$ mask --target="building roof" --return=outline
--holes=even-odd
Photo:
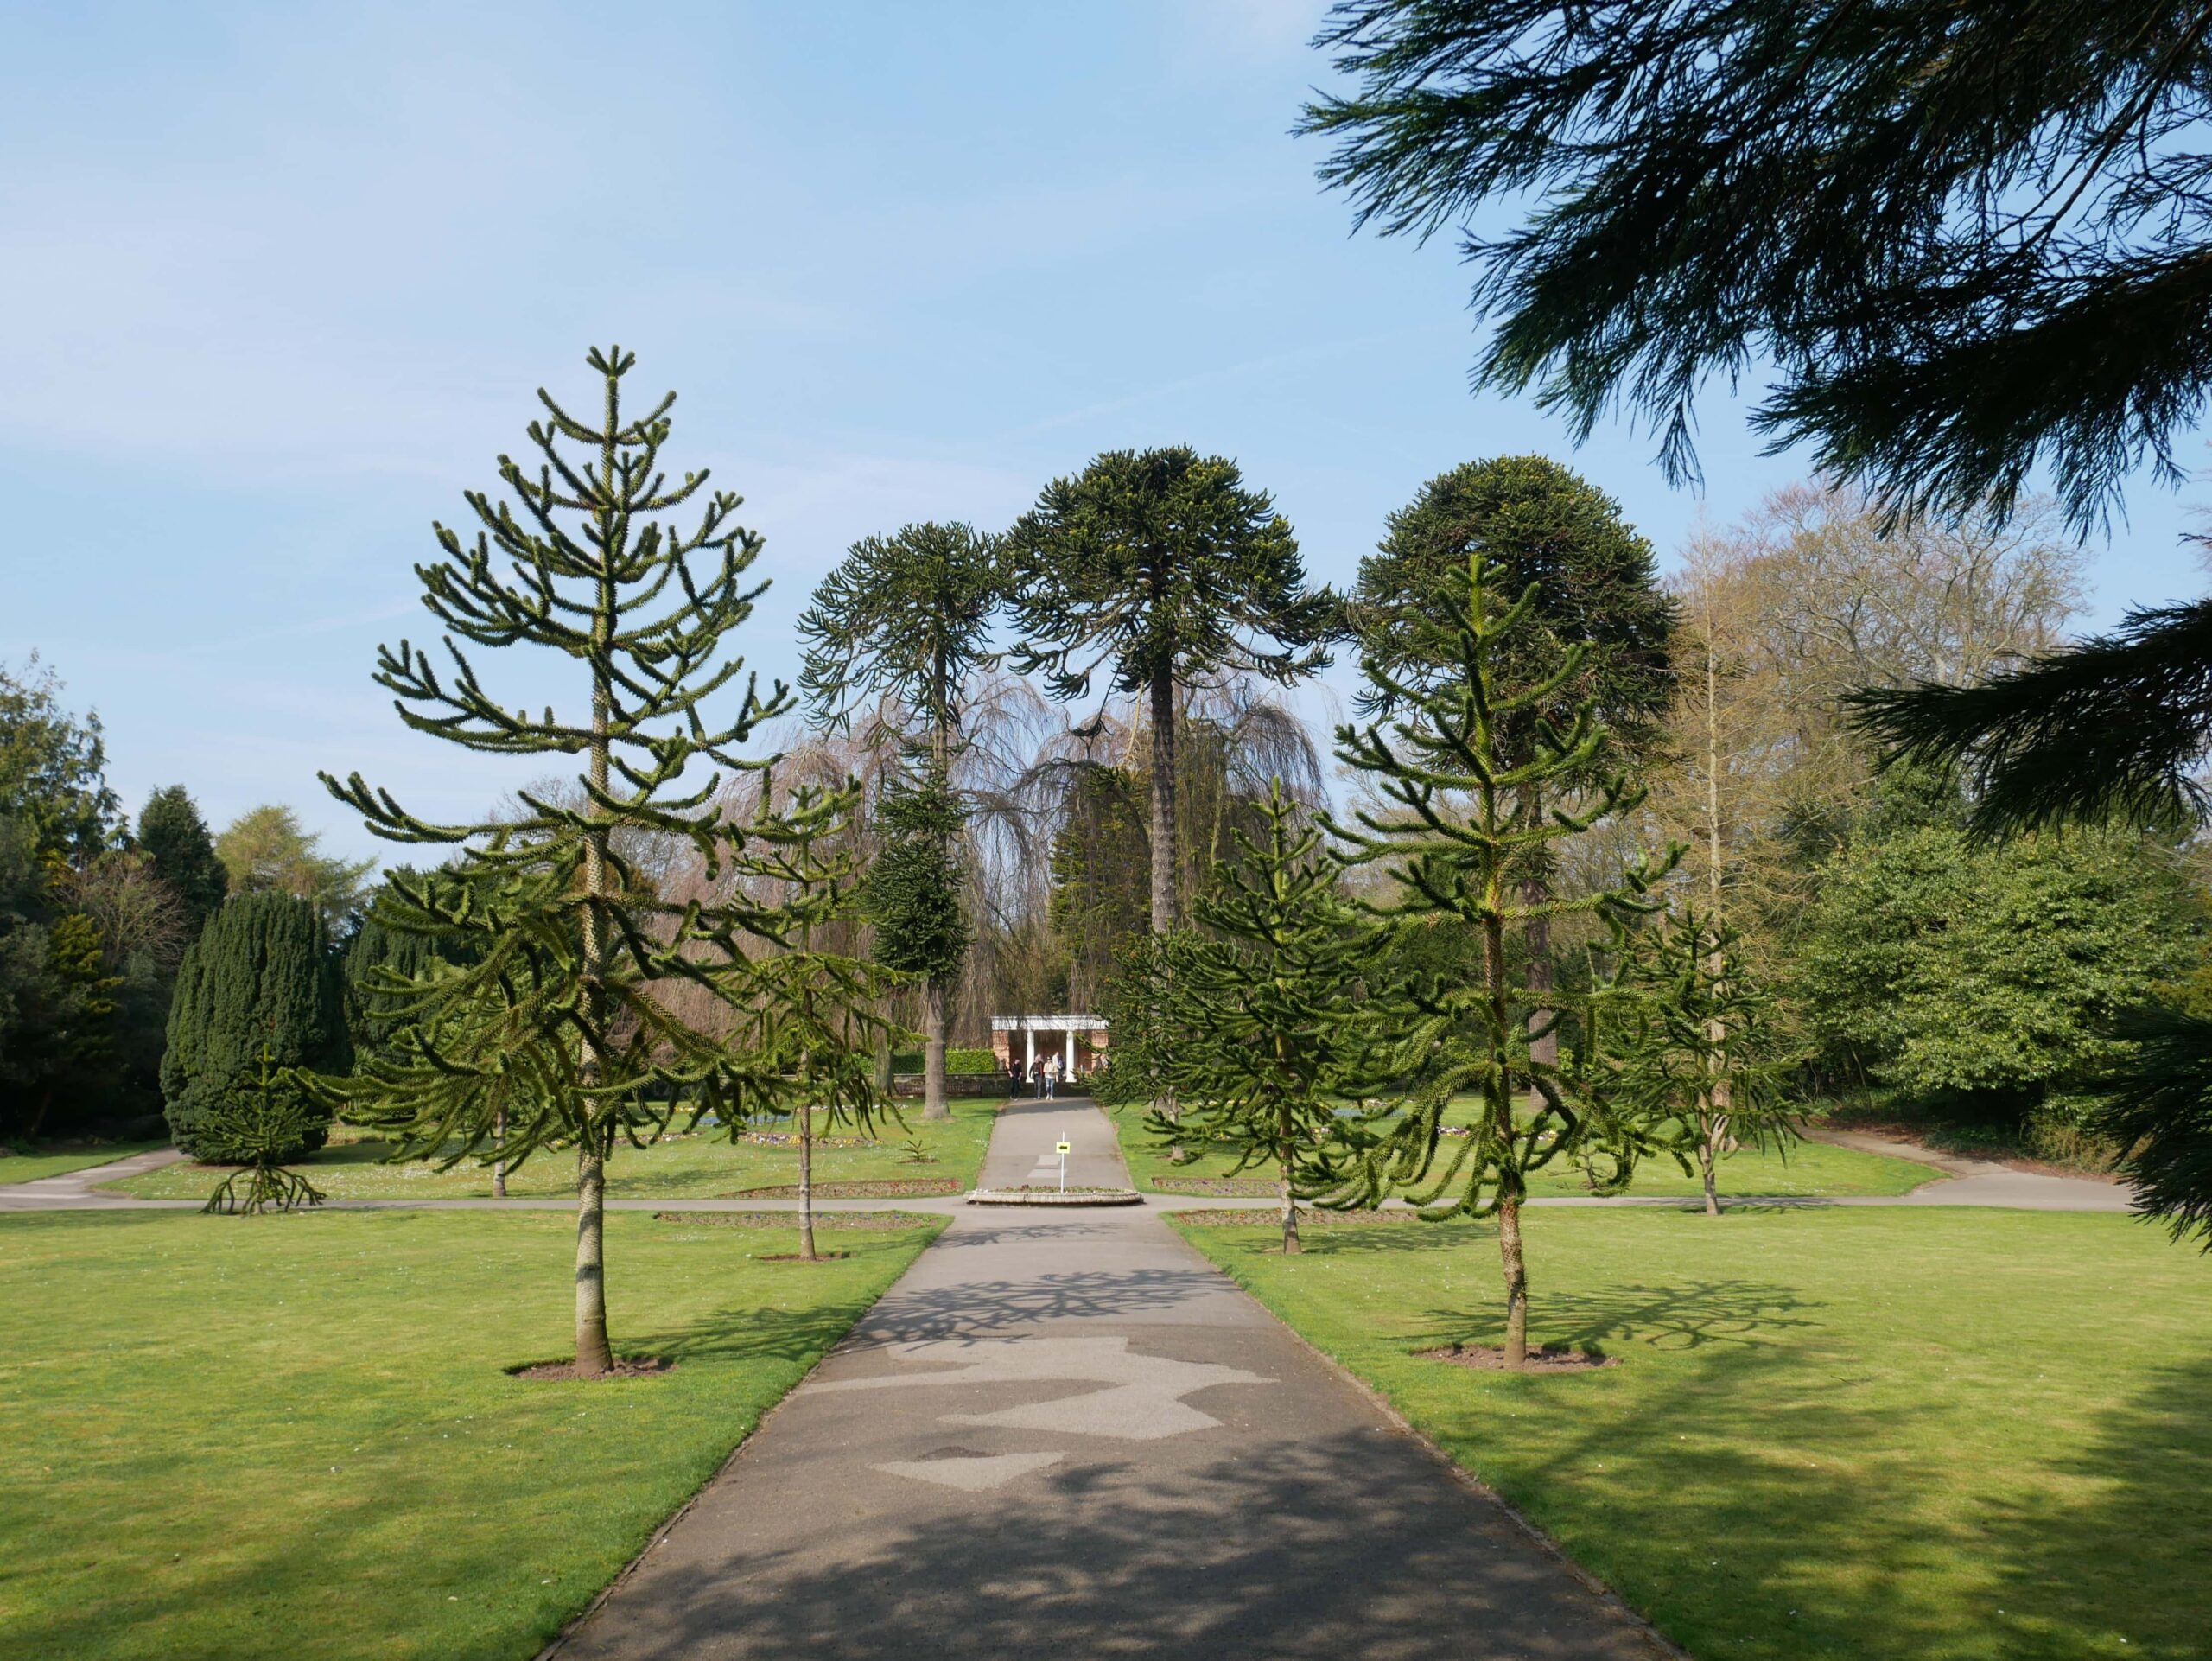
[[[1090,1015],[995,1015],[990,1019],[993,1031],[1050,1031],[1054,1032],[1104,1030],[1109,1027],[1106,1018]]]

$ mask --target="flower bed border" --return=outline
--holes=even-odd
[[[1144,1197],[1134,1189],[1017,1190],[977,1188],[965,1195],[965,1204],[987,1206],[1090,1206],[1140,1205]]]

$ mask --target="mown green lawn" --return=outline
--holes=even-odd
[[[1534,1337],[1617,1356],[1619,1365],[1569,1375],[1471,1372],[1412,1353],[1452,1340],[1494,1343],[1502,1335],[1495,1230],[1464,1223],[1313,1231],[1301,1257],[1270,1253],[1263,1228],[1186,1228],[1188,1238],[1279,1314],[1377,1389],[1463,1466],[1503,1493],[1702,1661],[1734,1658],[2024,1661],[2108,1656],[2177,1661],[2206,1654],[2212,1613],[2212,1261],[2123,1216],[1916,1208],[1735,1212],[1720,1220],[1673,1211],[1533,1212],[1527,1216]]]
[[[859,1181],[950,1181],[969,1187],[977,1174],[1001,1103],[987,1099],[952,1101],[950,1121],[926,1122],[918,1104],[905,1108],[904,1123],[880,1120],[865,1147],[816,1146],[813,1173],[817,1183]],[[671,1137],[641,1149],[619,1145],[607,1164],[607,1194],[623,1198],[709,1198],[798,1181],[798,1148],[731,1141],[709,1130]],[[389,1144],[339,1127],[328,1146],[295,1167],[333,1199],[485,1197],[492,1193],[489,1168],[473,1161],[441,1173],[431,1161],[386,1163]],[[197,1164],[182,1163],[112,1184],[117,1191],[144,1198],[200,1198],[210,1193],[226,1173]],[[508,1179],[509,1197],[550,1197],[574,1193],[574,1161],[569,1155],[549,1151],[534,1156]],[[909,1163],[903,1143],[917,1136],[933,1162]]]
[[[1900,1195],[1936,1178],[1936,1172],[1910,1161],[1807,1141],[1767,1153],[1746,1148],[1724,1161],[1719,1180],[1721,1194],[1777,1198],[1850,1194]],[[1157,1192],[1159,1180],[1226,1177],[1234,1161],[1228,1155],[1185,1141],[1185,1162],[1169,1161],[1165,1145],[1146,1132],[1142,1107],[1108,1110],[1135,1185],[1141,1190]],[[1639,1168],[1630,1193],[1656,1197],[1689,1196],[1703,1193],[1699,1179],[1683,1174],[1671,1160],[1649,1160]],[[1547,1168],[1532,1176],[1530,1192],[1535,1197],[1586,1195],[1590,1191],[1584,1176],[1570,1166]],[[1255,1167],[1242,1173],[1239,1181],[1274,1182],[1272,1168]]]
[[[165,1142],[136,1141],[37,1152],[19,1152],[0,1158],[0,1185],[16,1184],[93,1167],[168,1145]]]
[[[381,1212],[241,1219],[164,1212],[0,1216],[0,1652],[9,1661],[192,1657],[524,1661],[591,1598],[943,1226],[836,1234],[843,1259],[805,1267],[760,1260],[795,1247],[791,1231],[694,1227],[622,1212],[607,1219],[611,1313],[618,1352],[676,1357],[669,1373],[607,1383],[525,1383],[503,1369],[570,1352],[572,1229],[560,1214]]]

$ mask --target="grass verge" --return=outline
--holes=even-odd
[[[1908,1193],[1938,1175],[1924,1164],[1811,1142],[1799,1142],[1784,1152],[1745,1149],[1724,1161],[1718,1181],[1722,1196],[1806,1197],[1855,1194],[1892,1195]],[[1143,1192],[1163,1192],[1160,1183],[1226,1177],[1234,1161],[1225,1153],[1186,1141],[1182,1147],[1190,1158],[1179,1164],[1167,1159],[1165,1147],[1146,1132],[1142,1106],[1108,1110],[1134,1183]],[[1629,1193],[1654,1197],[1691,1197],[1703,1193],[1698,1179],[1684,1175],[1670,1160],[1645,1161]],[[1546,1168],[1531,1176],[1532,1198],[1586,1196],[1588,1183],[1571,1167]],[[1251,1167],[1240,1176],[1273,1193],[1273,1169]]]
[[[607,1165],[609,1198],[671,1199],[725,1197],[751,1189],[796,1183],[798,1155],[794,1145],[731,1141],[710,1130],[671,1136],[641,1149],[619,1146]],[[907,1110],[904,1126],[884,1120],[865,1146],[817,1146],[813,1161],[817,1183],[948,1179],[960,1187],[971,1186],[980,1168],[1000,1102],[953,1100],[950,1121],[925,1122],[917,1104]],[[390,1145],[340,1126],[327,1146],[295,1167],[333,1199],[480,1198],[492,1193],[489,1168],[471,1162],[442,1173],[430,1162],[386,1163]],[[111,1185],[116,1191],[143,1198],[205,1198],[220,1180],[223,1171],[194,1163],[181,1163]],[[574,1194],[574,1159],[563,1153],[538,1154],[508,1178],[510,1198],[566,1196]],[[904,1142],[917,1137],[931,1162],[910,1163]]]
[[[2007,1661],[2109,1655],[2175,1661],[2200,1655],[2212,1607],[2212,1273],[2202,1257],[2122,1216],[1919,1209],[1737,1212],[1720,1221],[1669,1211],[1529,1213],[1533,1341],[1601,1351],[1622,1365],[1554,1377],[1475,1372],[1415,1356],[1418,1349],[1501,1338],[1496,1232],[1472,1223],[1314,1231],[1300,1257],[1273,1255],[1262,1231],[1181,1226],[1189,1239],[1294,1327],[1376,1389],[1453,1458],[1554,1535],[1572,1555],[1698,1657]]]
[[[569,1353],[571,1225],[561,1215],[390,1212],[230,1219],[164,1212],[0,1215],[0,1658],[111,1661],[149,1656],[523,1661],[586,1605],[943,1225],[840,1235],[841,1260],[798,1270],[761,1260],[796,1248],[795,1231],[685,1226],[628,1212],[607,1217],[610,1297],[618,1351],[671,1358],[667,1373],[605,1384],[532,1383],[502,1370]]]

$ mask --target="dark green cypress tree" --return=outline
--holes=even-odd
[[[866,911],[874,927],[874,956],[883,966],[925,983],[925,1117],[950,1117],[945,1092],[946,997],[974,939],[962,897],[965,875],[957,851],[966,816],[959,798],[931,756],[925,755],[921,776],[912,783],[895,781],[884,792],[878,815],[887,837],[866,880]]]
[[[1274,781],[1257,836],[1235,830],[1236,856],[1219,862],[1209,888],[1193,905],[1194,929],[1179,939],[1170,973],[1149,978],[1147,987],[1170,1005],[1173,1042],[1155,1046],[1179,1110],[1178,1120],[1155,1114],[1149,1128],[1170,1142],[1187,1134],[1236,1155],[1232,1174],[1256,1165],[1273,1166],[1278,1181],[1283,1251],[1300,1251],[1297,1203],[1301,1191],[1327,1184],[1333,1172],[1322,1149],[1334,1117],[1335,1089],[1357,1047],[1350,1028],[1372,935],[1338,894],[1340,866],[1323,851],[1324,834]]]
[[[228,874],[214,850],[213,835],[182,784],[155,789],[142,811],[137,831],[137,842],[151,862],[155,873],[176,893],[188,914],[190,936],[194,939],[220,907],[229,889]]]
[[[264,1050],[273,1068],[327,1073],[343,1072],[350,1060],[338,966],[313,903],[283,894],[264,893],[236,896],[217,912],[181,960],[160,1075],[168,1117],[177,1147],[196,1157],[223,1161],[236,1152],[203,1126],[222,1104],[249,1091],[259,1076]],[[301,1142],[286,1157],[319,1149],[327,1136],[327,1116],[302,1118]]]
[[[1374,998],[1358,1094],[1389,1097],[1379,1109],[1338,1129],[1343,1184],[1332,1204],[1370,1204],[1403,1190],[1430,1216],[1494,1216],[1498,1219],[1507,1305],[1505,1363],[1517,1368],[1526,1358],[1528,1285],[1520,1219],[1530,1172],[1562,1159],[1610,1166],[1610,1186],[1623,1186],[1654,1140],[1587,1063],[1597,996],[1582,999],[1583,1041],[1573,1067],[1560,1066],[1544,1045],[1560,1017],[1550,997],[1515,971],[1511,949],[1534,921],[1576,913],[1595,915],[1619,939],[1629,924],[1656,907],[1645,891],[1679,854],[1631,868],[1619,883],[1572,900],[1529,898],[1525,878],[1557,845],[1636,805],[1641,793],[1616,778],[1573,811],[1555,805],[1533,823],[1522,807],[1528,789],[1553,799],[1572,781],[1586,780],[1605,742],[1592,699],[1583,697],[1563,725],[1535,718],[1580,675],[1582,648],[1567,645],[1547,665],[1515,651],[1516,633],[1529,627],[1537,601],[1532,588],[1502,607],[1498,571],[1477,557],[1437,602],[1458,646],[1456,673],[1399,680],[1382,660],[1363,656],[1362,667],[1395,715],[1388,725],[1338,729],[1338,754],[1382,800],[1342,835],[1355,862],[1378,865],[1394,894],[1366,908],[1402,931],[1456,925],[1482,942],[1477,972],[1414,973]],[[1438,1166],[1446,1109],[1463,1093],[1476,1098],[1472,1122]],[[1504,734],[1528,721],[1531,742],[1509,754]]]

